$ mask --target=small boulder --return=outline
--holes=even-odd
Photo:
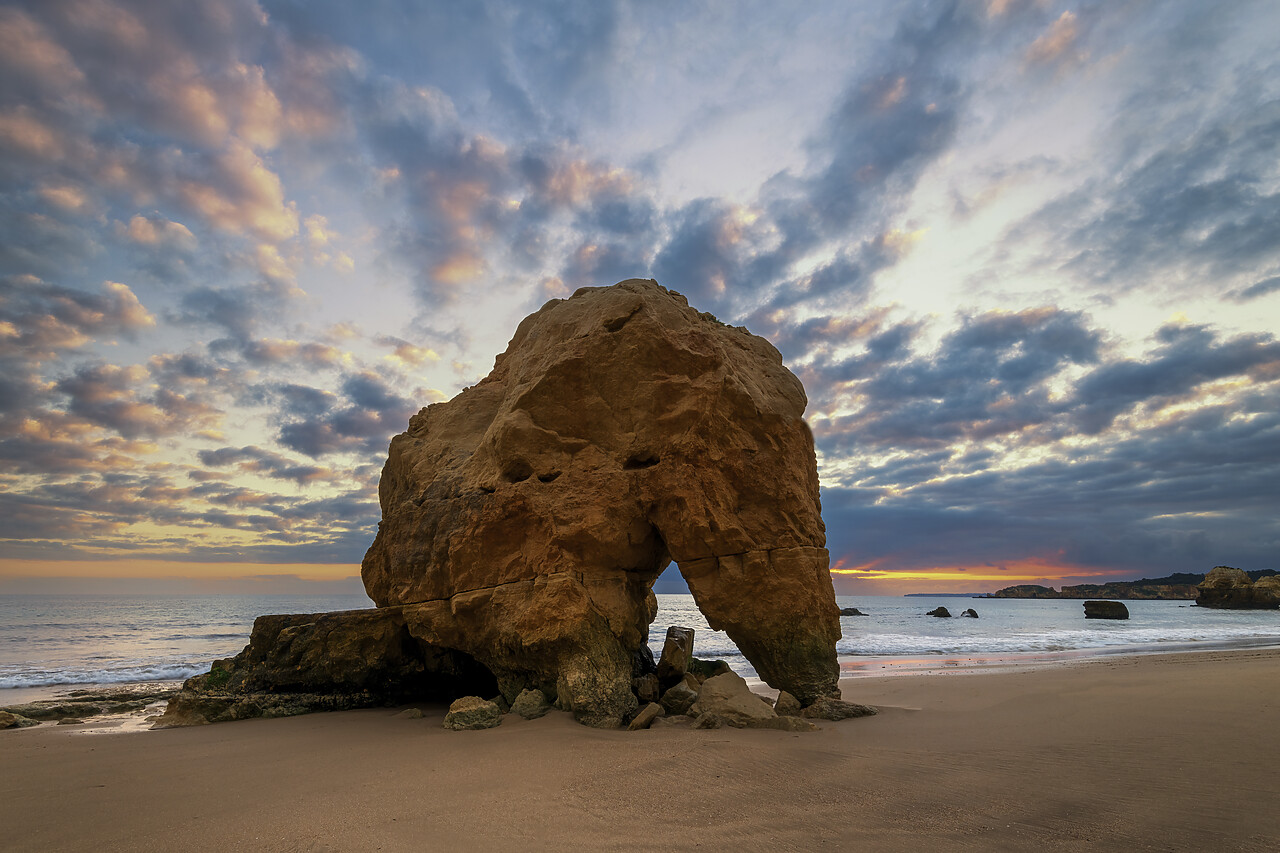
[[[424,717],[422,710],[418,708],[407,708],[398,713],[395,717],[407,719],[420,719]]]
[[[444,728],[456,731],[484,729],[496,727],[501,723],[502,712],[497,704],[477,696],[465,696],[452,703],[443,723]]]
[[[925,615],[936,617],[950,618],[951,614],[945,606],[941,606],[929,612]]]
[[[662,684],[669,685],[679,681],[688,671],[693,655],[694,629],[680,626],[670,626],[667,631],[663,649],[657,665],[657,677]]]
[[[536,719],[546,715],[551,709],[552,705],[543,691],[531,688],[523,690],[511,705],[511,712],[527,720]]]
[[[84,723],[84,720],[72,717],[66,717],[58,721],[58,725],[80,725]]]
[[[853,703],[832,697],[821,697],[801,712],[801,716],[810,719],[821,719],[833,721],[865,716],[876,715],[876,709],[870,706]]]
[[[964,610],[961,614],[962,617],[975,618],[979,618],[979,617],[975,610],[971,608]]]
[[[37,720],[30,719],[21,715],[3,711],[0,711],[0,730],[14,728],[22,728],[39,725]]]
[[[850,607],[848,608],[843,608],[839,611],[841,616],[865,616],[867,615],[855,607]]]
[[[654,702],[650,702],[644,707],[639,712],[628,726],[628,730],[633,731],[648,729],[657,718],[666,715],[662,706]]]
[[[711,714],[721,718],[728,725],[739,728],[756,726],[760,721],[776,718],[777,714],[770,704],[750,691],[744,679],[735,673],[730,672],[705,680],[697,700],[690,708],[690,713],[696,716]]]
[[[661,694],[659,681],[655,673],[648,673],[632,679],[632,689],[641,703],[655,702],[659,699]]]
[[[682,681],[668,689],[661,698],[661,704],[669,715],[686,714],[698,698],[699,694]]]
[[[1130,614],[1127,608],[1121,601],[1091,600],[1084,602],[1085,619],[1102,619],[1127,620]]]
[[[700,681],[731,671],[729,664],[722,660],[703,660],[695,657],[691,661],[688,671]]]
[[[799,716],[802,710],[802,706],[798,699],[791,694],[781,690],[774,705],[775,712],[780,716]]]

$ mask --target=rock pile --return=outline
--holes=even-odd
[[[745,680],[720,661],[700,661],[692,656],[694,631],[689,628],[674,626],[668,629],[668,640],[656,669],[667,677],[655,680],[668,684],[658,701],[640,702],[638,710],[626,723],[631,731],[646,729],[658,725],[688,725],[693,728],[766,728],[797,732],[815,730],[814,719],[834,721],[875,714],[876,709],[830,697],[821,697],[806,706],[790,693],[781,691],[775,703],[752,692]],[[501,723],[500,700],[485,700],[477,695],[454,701],[444,722],[444,727],[455,730],[489,728]],[[529,720],[546,713],[552,705],[540,691],[525,690],[512,706],[511,711]],[[529,714],[525,707],[539,709],[538,713]],[[699,671],[716,673],[702,676]],[[702,666],[688,666],[691,661]]]

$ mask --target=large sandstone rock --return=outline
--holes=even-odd
[[[1211,570],[1197,587],[1198,593],[1196,602],[1197,606],[1221,609],[1271,609],[1280,607],[1280,576],[1264,577],[1255,582],[1241,569],[1219,565]]]
[[[690,308],[684,298],[649,281],[630,280],[609,288],[584,288],[567,300],[553,300],[521,323],[489,376],[448,402],[424,408],[392,442],[378,491],[384,518],[361,569],[367,592],[380,607],[402,606],[409,632],[424,643],[464,653],[490,669],[509,700],[528,687],[541,688],[588,725],[617,726],[638,707],[631,689],[634,653],[644,645],[657,607],[651,584],[674,558],[709,625],[730,635],[766,682],[807,702],[837,691],[835,644],[841,633],[828,566],[812,436],[802,417],[807,400],[801,385],[769,342]]]

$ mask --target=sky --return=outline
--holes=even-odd
[[[950,2],[390,2],[40,0],[0,5],[0,592],[122,589],[359,590],[358,565],[378,525],[377,482],[389,441],[421,406],[448,399],[486,374],[521,319],[551,298],[633,277],[654,278],[701,309],[771,340],[807,389],[834,580],[839,594],[991,590],[1017,583],[1081,583],[1280,563],[1280,7],[1272,2],[981,0]]]

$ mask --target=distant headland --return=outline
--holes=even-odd
[[[1202,573],[1176,573],[1161,578],[1114,582],[1103,584],[1084,584],[1072,586],[1063,586],[1060,591],[1051,587],[1029,584],[1009,586],[987,596],[993,598],[1036,599],[1116,599],[1139,600],[1193,600],[1197,598],[1197,587],[1207,576]],[[1276,570],[1266,569],[1246,572],[1252,581],[1278,574]]]

